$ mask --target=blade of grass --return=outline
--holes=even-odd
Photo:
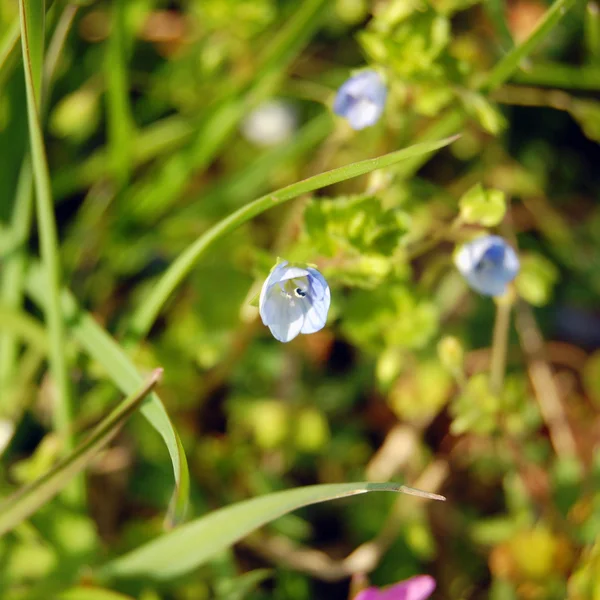
[[[190,140],[194,130],[193,125],[181,117],[177,116],[170,116],[156,122],[138,132],[134,132],[134,137],[131,148],[131,167],[137,167],[163,154],[171,153]],[[90,186],[95,182],[108,176],[111,172],[109,152],[107,148],[102,148],[78,165],[73,163],[67,168],[57,171],[53,177],[53,192],[56,198],[60,199]]]
[[[27,255],[25,247],[30,231],[33,214],[33,180],[30,155],[26,155],[22,163],[13,208],[10,232],[16,245],[4,265],[0,298],[7,307],[15,310],[22,305],[24,294],[23,288]],[[42,113],[46,104],[44,100],[48,98],[56,70],[56,66],[68,32],[78,9],[77,6],[69,5],[64,9],[50,44],[48,53],[44,62],[43,73],[39,72],[34,76],[41,80]],[[0,335],[0,387],[9,382],[15,370],[18,348],[18,340],[10,331]],[[36,53],[43,53],[43,47],[38,46]]]
[[[383,491],[410,494],[429,499],[445,500],[444,497],[394,483],[362,483],[353,483],[315,485],[277,492],[240,502],[212,512],[156,539],[107,564],[100,572],[100,577],[125,577],[146,576],[155,579],[170,579],[186,573],[196,568],[218,553],[231,546],[256,529],[287,513],[309,505],[369,492]]]
[[[10,332],[17,339],[27,340],[28,344],[40,353],[47,354],[49,346],[48,339],[45,331],[38,321],[25,312],[9,305],[0,303],[0,330],[4,332]],[[10,409],[3,403],[2,410]]]
[[[0,87],[6,81],[10,73],[12,67],[16,62],[18,54],[18,45],[20,34],[20,28],[19,19],[16,19],[6,30],[0,42]]]
[[[200,201],[206,217],[206,209],[214,207],[221,214],[224,206],[234,205],[246,201],[254,195],[261,192],[268,181],[271,174],[275,172],[284,164],[298,159],[306,154],[330,134],[332,127],[331,115],[327,112],[314,118],[297,132],[293,139],[281,147],[276,147],[267,151],[245,167],[202,192],[197,198],[191,198],[183,209],[177,211],[175,218],[179,220],[183,218],[197,214]]]
[[[82,310],[69,292],[63,291],[61,297],[62,313],[72,335],[87,354],[105,368],[108,376],[124,394],[130,394],[143,382],[143,378],[139,373],[129,357],[114,339],[97,324],[91,315]],[[175,488],[166,519],[168,526],[180,522],[185,516],[189,494],[189,475],[187,461],[181,441],[171,422],[162,402],[156,393],[152,393],[141,407],[141,412],[163,439],[170,455],[175,479]],[[47,288],[44,271],[39,265],[32,264],[27,272],[26,287],[27,293],[36,304],[42,308],[47,301],[46,292]]]
[[[500,42],[506,51],[514,47],[514,42],[510,31],[507,25],[505,12],[506,8],[506,3],[502,0],[488,0],[484,3],[484,7],[490,18],[496,32],[500,39]]]
[[[593,91],[600,90],[600,66],[594,65],[582,65],[574,66],[551,62],[541,62],[536,64],[529,70],[516,72],[512,78],[515,83],[547,87],[578,90],[589,90]]]
[[[79,6],[72,4],[67,4],[63,10],[59,18],[52,37],[49,44],[44,63],[44,73],[42,91],[42,97],[47,101],[50,90],[50,86],[55,77],[59,59],[78,10]]]
[[[592,0],[587,3],[584,23],[585,29],[585,38],[587,51],[588,55],[587,60],[592,63],[598,64],[600,61],[600,7],[596,1]]]
[[[158,382],[162,374],[162,369],[157,369],[143,385],[117,406],[73,452],[66,457],[49,472],[35,481],[30,485],[16,492],[0,504],[0,536],[9,531],[34,513],[47,502],[59,493],[76,475],[82,471],[105,445],[114,437],[126,420],[140,405],[146,396]]]
[[[413,156],[431,152],[452,143],[457,137],[441,140],[415,145],[377,158],[365,160],[325,172],[285,187],[275,192],[264,196],[242,207],[218,223],[202,235],[194,242],[175,260],[153,288],[150,294],[134,314],[130,324],[130,332],[135,339],[143,337],[147,334],[168,298],[190,272],[197,261],[212,244],[247,221],[269,209],[301,195],[336,183],[386,167]]]
[[[522,60],[528,56],[557,24],[571,7],[575,4],[575,0],[556,0],[552,5],[545,13],[529,36],[522,42],[513,48],[503,59],[498,62],[486,78],[484,83],[481,87],[482,90],[487,91],[494,90],[507,80],[518,70]]]
[[[42,258],[47,276],[47,291],[48,301],[46,309],[51,348],[50,355],[50,365],[56,389],[57,398],[54,413],[55,428],[65,440],[65,449],[69,452],[73,447],[73,440],[71,428],[72,416],[72,409],[68,368],[64,351],[66,335],[59,300],[62,273],[59,258],[57,233],[53,210],[49,173],[40,121],[39,103],[41,94],[41,80],[43,64],[31,53],[43,50],[43,33],[29,29],[34,22],[38,26],[43,25],[44,3],[19,1],[23,61],[25,76],[30,143],[36,198],[37,215],[39,226]]]
[[[33,178],[30,158],[26,157],[22,163],[13,210],[10,230],[13,246],[3,265],[2,286],[0,297],[4,306],[11,310],[17,311],[22,305],[24,295],[23,290],[24,275],[27,256],[26,245],[30,230],[33,210]],[[11,331],[3,331],[0,337],[0,389],[4,389],[11,381],[15,372],[16,362],[19,346],[19,338]]]
[[[326,0],[305,0],[287,22],[277,33],[272,41],[264,46],[268,49],[257,62],[258,66],[252,78],[250,87],[242,95],[240,89],[228,90],[228,95],[220,98],[213,104],[214,108],[207,116],[203,124],[196,132],[189,146],[181,152],[167,161],[159,173],[142,182],[132,190],[129,202],[138,211],[157,212],[157,206],[162,210],[171,206],[183,191],[193,173],[208,166],[225,143],[234,132],[241,119],[254,106],[270,94],[275,88],[276,80],[285,70],[295,55],[301,50],[321,24],[330,3]]]
[[[504,56],[476,88],[479,92],[488,93],[494,91],[511,77],[516,80],[527,77],[526,73],[519,71],[519,66],[523,59],[540,44],[544,38],[574,4],[575,0],[556,0],[554,4],[549,8],[528,37]],[[459,131],[465,122],[467,117],[463,111],[451,110],[435,122],[419,137],[417,141],[426,141],[452,135]],[[394,171],[397,176],[407,178],[413,176],[428,160],[429,156],[419,156],[396,167]]]
[[[20,11],[21,37],[27,99],[27,106],[33,173],[36,192],[37,215],[39,223],[42,258],[47,275],[48,291],[48,303],[46,309],[51,348],[50,355],[51,370],[56,387],[57,399],[54,415],[56,429],[65,440],[65,449],[72,450],[73,442],[71,427],[72,413],[67,365],[64,353],[65,339],[64,325],[60,309],[59,297],[61,281],[61,271],[58,253],[58,241],[54,217],[49,174],[40,121],[41,80],[43,64],[42,57],[43,49],[44,3],[30,3],[20,0],[19,7]]]
[[[105,61],[105,73],[107,84],[107,110],[109,153],[111,168],[111,172],[120,186],[125,185],[129,179],[131,160],[131,143],[134,133],[134,124],[129,102],[129,88],[127,79],[126,60],[126,41],[125,12],[126,0],[115,0],[112,4],[112,17],[111,34],[108,39]]]

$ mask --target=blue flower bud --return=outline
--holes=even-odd
[[[519,272],[520,264],[515,251],[503,238],[493,235],[488,235],[476,239],[462,246],[455,256],[455,263],[458,269],[465,278],[472,289],[484,295],[491,296],[501,296],[506,292],[507,284],[511,282]]]
[[[365,70],[348,79],[338,90],[333,105],[333,109],[336,114],[347,119],[351,127],[356,131],[375,124],[380,118],[383,112],[387,94],[386,86],[379,73],[373,70]]]
[[[329,286],[320,272],[311,267],[302,267],[283,261],[275,266],[263,285],[260,296],[259,305],[260,316],[264,324],[268,327],[275,338],[282,342],[288,342],[296,337],[299,333],[308,334],[318,331],[325,326],[331,298]]]

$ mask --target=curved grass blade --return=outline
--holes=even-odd
[[[62,276],[59,255],[57,230],[51,193],[49,172],[40,120],[41,82],[43,63],[43,27],[45,19],[45,2],[27,2],[20,0],[19,5],[23,62],[25,77],[29,131],[32,165],[36,195],[36,202],[41,252],[43,262],[47,277],[45,314],[47,321],[50,340],[50,365],[57,392],[57,401],[53,416],[56,429],[65,440],[65,448],[68,452],[74,447],[71,428],[72,418],[72,408],[70,386],[66,357],[63,350],[65,346],[65,329],[60,306],[60,289]]]
[[[0,536],[12,529],[35,512],[48,501],[60,492],[76,475],[82,471],[102,448],[113,438],[125,421],[140,405],[145,397],[159,381],[162,374],[162,369],[156,369],[147,382],[126,399],[101,422],[86,440],[49,472],[28,486],[18,491],[0,504]]]
[[[145,301],[134,314],[130,326],[130,332],[134,338],[141,338],[147,334],[168,298],[190,272],[197,261],[212,244],[246,222],[269,209],[301,195],[358,176],[393,165],[398,162],[435,151],[453,142],[459,136],[454,136],[445,139],[422,143],[372,159],[362,161],[331,170],[290,185],[247,204],[218,223],[202,235],[193,243],[176,259],[154,287]]]
[[[90,356],[105,368],[108,376],[123,393],[131,394],[144,380],[127,354],[107,332],[97,324],[91,315],[82,310],[69,292],[63,290],[61,297],[61,306],[63,315],[71,333]],[[158,394],[152,393],[141,407],[141,412],[163,439],[167,447],[172,463],[175,480],[175,490],[173,494],[166,520],[168,527],[183,520],[187,507],[189,492],[189,475],[187,461],[181,441],[171,422]],[[39,265],[31,265],[27,274],[26,284],[27,294],[42,308],[46,300],[45,294],[47,288],[43,271]]]
[[[201,565],[214,555],[231,546],[256,529],[289,512],[308,505],[374,491],[383,491],[405,493],[430,499],[445,500],[444,497],[393,483],[363,483],[313,485],[274,493],[247,500],[222,508],[176,529],[107,564],[100,572],[101,576],[112,577],[129,577],[142,576],[157,579],[169,579],[186,573]]]

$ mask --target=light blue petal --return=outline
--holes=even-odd
[[[329,287],[326,280],[323,276],[318,270],[309,267],[308,269],[309,275],[308,279],[310,284],[310,292],[311,296],[317,300],[321,300],[324,296]]]
[[[381,77],[376,71],[366,70],[350,78],[339,88],[334,101],[333,108],[334,112],[343,117],[347,118],[352,128],[358,130],[376,123],[383,111],[387,94],[387,89]]]
[[[507,284],[515,278],[520,268],[519,261],[515,251],[504,239],[498,236],[489,235],[477,239],[463,246],[457,254],[455,261],[458,269],[473,289],[484,295],[491,296],[502,296],[506,291]]]
[[[311,297],[308,303],[308,310],[306,310],[304,322],[300,333],[308,334],[318,331],[325,326],[331,299],[329,286],[326,286],[324,296],[320,299],[318,299]]]
[[[376,104],[368,99],[364,98],[354,103],[353,105],[348,111],[346,116],[349,124],[355,130],[360,130],[373,125],[379,120],[383,111],[383,107]]]

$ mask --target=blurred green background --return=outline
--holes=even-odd
[[[187,575],[157,582],[147,578],[102,582],[94,568],[160,534],[173,486],[173,469],[162,439],[140,415],[135,415],[85,472],[85,491],[75,503],[62,493],[0,540],[1,599],[217,599],[335,600],[348,598],[351,574],[366,572],[375,585],[386,585],[421,572],[437,578],[436,599],[600,599],[600,210],[600,8],[597,2],[524,0],[94,0],[47,2],[41,111],[64,284],[98,324],[113,335],[143,373],[164,367],[161,396],[183,443],[191,475],[190,519],[242,499],[297,486],[320,483],[397,480],[447,497],[445,504],[389,494],[371,494],[306,508],[281,518]],[[16,0],[0,0],[0,492],[3,497],[46,472],[64,452],[64,438],[56,428],[57,390],[48,366],[49,334],[41,303],[27,282],[40,253],[41,226],[33,211],[25,87]],[[322,189],[266,212],[221,239],[198,260],[141,343],[132,318],[177,256],[211,226],[258,196],[324,171],[458,132],[462,137],[445,149]],[[500,394],[489,388],[496,303],[469,290],[451,262],[455,246],[488,227],[518,247],[521,263],[509,332],[506,375]],[[278,256],[316,264],[332,286],[332,305],[326,329],[283,346],[271,337],[251,302]],[[80,439],[119,400],[115,378],[76,337],[77,322],[68,322],[63,354],[73,395],[72,427]],[[357,67],[378,66],[387,78],[389,94],[384,116],[377,125],[356,133],[330,111],[336,89]]]

